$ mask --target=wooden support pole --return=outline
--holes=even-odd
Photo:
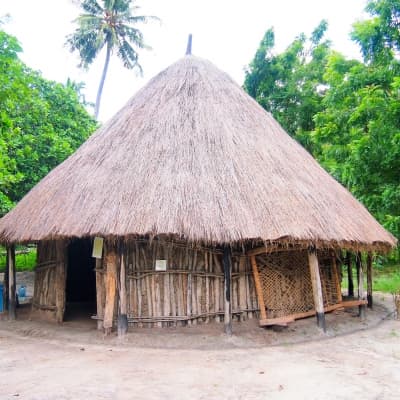
[[[364,300],[365,295],[364,294],[363,270],[361,254],[360,252],[357,253],[356,262],[357,269],[358,287],[358,299],[360,300]],[[359,315],[362,321],[363,320],[364,320],[366,316],[366,306],[364,305],[359,305]]]
[[[242,311],[248,309],[247,308],[246,289],[246,264],[247,258],[244,256],[240,256],[239,263],[239,273],[244,275],[239,277],[238,292],[239,290],[239,308],[241,312],[240,316],[240,320],[243,321],[246,319],[247,313],[246,313]]]
[[[104,282],[104,278],[103,271],[101,271],[102,267],[102,259],[100,258],[96,258],[95,262],[96,276],[96,298],[97,312],[97,316],[99,319],[97,321],[97,329],[102,331],[103,327],[103,319],[104,315],[103,300]]]
[[[9,260],[9,253],[10,252],[6,251],[6,266],[4,274],[4,310],[8,310],[9,302]]]
[[[346,257],[347,270],[348,278],[348,296],[350,297],[354,297],[354,285],[353,278],[352,265],[351,254],[348,250],[347,252]]]
[[[232,270],[231,251],[229,247],[224,247],[223,254],[224,283],[224,330],[227,335],[232,335],[232,320],[231,299],[231,280]]]
[[[11,244],[7,246],[8,276],[9,281],[8,288],[8,315],[10,320],[16,320],[16,280],[15,257],[15,244]]]
[[[356,270],[357,288],[357,298],[361,297],[360,296],[360,285],[359,287],[360,279],[361,259],[361,254],[359,251],[356,255]]]
[[[263,320],[267,319],[267,315],[266,310],[263,293],[260,280],[257,263],[256,264],[256,259],[254,255],[253,254],[250,258],[254,280],[257,297],[260,310],[260,320]]]
[[[67,256],[66,245],[65,241],[60,240],[56,242],[56,273],[55,284],[56,306],[56,321],[62,324],[64,316],[66,301],[66,270]]]
[[[220,282],[219,278],[214,280],[215,284],[215,309],[218,313],[220,310]],[[213,254],[214,271],[212,272],[216,273],[220,273],[222,272],[221,267],[221,265],[217,254]],[[215,318],[216,322],[220,322],[220,316],[217,314]]]
[[[106,278],[105,282],[106,286],[106,300],[104,316],[103,324],[104,332],[107,335],[111,334],[113,324],[114,314],[115,301],[117,278],[117,258],[116,254],[115,249],[112,245],[108,245],[106,249]]]
[[[372,294],[373,292],[372,277],[373,279],[372,270],[372,256],[371,252],[368,252],[367,257],[367,294],[368,308],[373,308],[373,298]]]
[[[326,326],[324,310],[323,297],[320,275],[318,260],[315,248],[309,248],[308,253],[309,264],[313,294],[316,313],[318,327],[322,329],[325,333],[326,329]]]
[[[118,336],[120,337],[124,336],[127,332],[128,328],[127,309],[127,301],[126,278],[126,272],[124,252],[124,249],[121,245],[120,250],[121,255],[120,258],[120,266],[119,297],[119,302],[118,325]]]

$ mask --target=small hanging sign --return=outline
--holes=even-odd
[[[167,267],[167,260],[157,259],[156,258],[155,270],[158,271],[166,271]]]
[[[94,239],[93,246],[92,257],[95,258],[101,259],[102,257],[103,245],[103,241],[104,239],[100,237],[95,237]]]

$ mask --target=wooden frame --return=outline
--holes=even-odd
[[[256,259],[256,255],[265,253],[265,247],[251,250],[248,254],[250,258],[257,297],[260,310],[259,326],[280,325],[285,325],[296,320],[317,315],[317,325],[325,331],[325,318],[324,313],[355,306],[365,307],[367,301],[362,298],[357,300],[343,301],[342,296],[338,269],[335,252],[332,255],[332,262],[333,276],[337,293],[338,303],[324,307],[324,303],[322,291],[321,282],[318,259],[315,249],[309,248],[308,253],[309,265],[312,284],[315,308],[308,311],[275,318],[268,318],[258,267]]]
[[[315,310],[311,310],[307,312],[294,314],[287,316],[277,318],[265,319],[259,321],[260,326],[281,325],[288,325],[286,324],[296,321],[294,320],[310,317],[317,314]],[[324,313],[326,313],[346,308],[354,307],[367,304],[367,300],[351,300],[349,301],[343,301],[338,304],[330,306],[324,308]]]

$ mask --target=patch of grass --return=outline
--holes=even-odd
[[[400,265],[396,264],[397,265],[392,265],[376,267],[373,268],[373,290],[388,293],[400,292]],[[348,284],[347,271],[343,270],[342,289],[348,289]],[[357,275],[356,270],[357,269],[353,268],[353,280],[355,291],[356,293],[357,285]],[[366,290],[367,284],[366,277],[366,273],[364,270],[364,290]]]
[[[16,246],[16,271],[32,271],[36,264],[36,247]],[[4,272],[6,265],[6,250],[4,247],[0,247],[0,272]]]
[[[400,291],[400,273],[393,273],[388,275],[382,274],[377,276],[373,278],[373,290],[389,293],[393,293],[398,292]]]

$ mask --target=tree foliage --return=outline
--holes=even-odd
[[[78,95],[71,83],[66,86],[43,78],[40,73],[32,70],[19,59],[18,53],[22,50],[16,38],[0,29],[0,216],[7,211],[42,178],[76,149],[90,134],[96,128],[96,123],[89,115],[78,99]]]
[[[149,16],[135,15],[140,7],[133,5],[134,0],[81,0],[80,3],[83,13],[76,20],[78,27],[72,34],[67,37],[67,44],[72,52],[77,51],[79,54],[81,67],[88,68],[94,61],[105,46],[106,50],[106,56],[102,75],[99,85],[95,108],[95,116],[98,117],[102,92],[109,65],[110,57],[114,52],[126,68],[142,70],[139,62],[138,49],[144,48],[148,48],[144,42],[142,33],[137,27],[137,23],[144,23],[151,19],[155,19],[155,17]]]
[[[384,64],[390,61],[396,53],[398,54],[400,50],[400,0],[369,0],[366,7],[366,11],[370,13],[372,18],[368,20],[354,23],[351,35],[353,40],[359,44],[365,61]]]
[[[360,47],[363,61],[351,60],[330,49],[329,42],[322,40],[327,25],[322,24],[315,30],[321,34],[311,37],[311,51],[304,53],[305,36],[301,34],[282,54],[273,55],[273,32],[268,30],[246,74],[245,89],[279,120],[289,133],[304,144],[322,164],[331,173],[360,199],[386,228],[400,238],[400,64],[399,60],[400,40],[400,0],[369,0],[365,9],[371,14],[369,19],[354,23],[351,37]]]
[[[327,21],[322,21],[315,29],[309,38],[303,33],[298,36],[283,53],[275,55],[273,51],[275,40],[273,29],[268,29],[253,60],[246,71],[244,86],[248,93],[253,97],[268,111],[272,113],[289,134],[295,137],[308,148],[310,147],[309,134],[314,128],[313,116],[321,110],[322,95],[325,89],[324,71],[330,51],[330,42],[324,39],[327,26]]]

